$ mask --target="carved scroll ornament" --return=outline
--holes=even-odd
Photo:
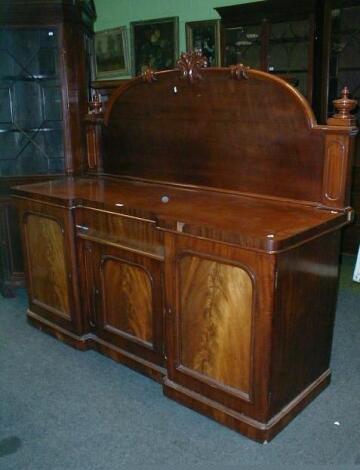
[[[155,77],[155,72],[153,69],[149,68],[146,68],[141,74],[141,76],[142,80],[146,82],[151,83],[157,80],[156,75]]]
[[[248,79],[249,77],[247,71],[251,68],[242,64],[237,64],[235,65],[230,66],[230,74],[232,78],[239,80],[244,79]]]
[[[187,79],[192,83],[197,79],[202,79],[200,69],[208,66],[208,61],[206,57],[202,55],[201,50],[197,50],[186,53],[182,53],[177,63],[177,68],[181,71],[182,78]]]

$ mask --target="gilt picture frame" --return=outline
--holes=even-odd
[[[162,70],[174,69],[179,53],[179,34],[178,17],[169,17],[142,21],[135,21],[131,23],[131,46],[132,72],[134,76],[139,75],[149,67],[155,71]]]
[[[221,63],[220,28],[220,20],[202,20],[204,21],[188,22],[185,24],[186,36],[186,43],[187,51],[194,50],[201,50],[203,55],[208,59],[208,67],[219,67]]]
[[[111,79],[126,75],[130,75],[131,71],[130,66],[129,48],[128,41],[128,32],[125,26],[99,31],[95,35],[95,73],[96,79]]]

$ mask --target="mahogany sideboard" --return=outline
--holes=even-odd
[[[239,65],[228,68],[202,68],[205,59],[194,53],[180,57],[177,70],[156,73],[150,70],[113,92],[104,116],[97,102],[86,120],[88,132],[88,173],[84,176],[17,187],[13,190],[21,222],[29,297],[28,317],[31,323],[79,349],[93,348],[161,382],[165,395],[230,427],[259,442],[269,441],[330,382],[329,366],[337,291],[340,230],[352,220],[349,198],[352,148],[357,129],[349,111],[355,106],[346,89],[336,105],[339,112],[325,125],[318,125],[306,100],[289,84],[275,76]]]

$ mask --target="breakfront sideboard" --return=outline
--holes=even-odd
[[[13,192],[19,212],[25,253],[29,298],[28,321],[79,349],[93,348],[161,382],[165,395],[258,441],[268,441],[331,381],[329,366],[337,289],[341,228],[350,223],[349,191],[353,145],[357,129],[349,111],[356,105],[345,90],[336,104],[337,112],[326,125],[318,125],[306,100],[290,84],[275,76],[239,65],[228,68],[202,68],[206,61],[197,52],[181,56],[176,70],[155,73],[150,70],[113,92],[104,116],[98,102],[92,103],[92,113],[86,118],[89,168],[87,176],[16,187]]]
[[[95,17],[93,1],[63,0],[2,0],[0,6],[0,206],[0,292],[7,296],[13,295],[13,288],[24,283],[23,263],[17,214],[9,194],[11,186],[55,178],[64,175],[77,174],[84,170],[85,138],[82,119],[87,107],[91,77],[89,73],[92,27]]]

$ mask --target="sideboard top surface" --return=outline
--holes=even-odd
[[[240,195],[208,191],[195,188],[187,188],[161,184],[157,184],[127,179],[115,180],[104,178],[68,178],[65,179],[21,186],[13,189],[14,195],[70,207],[87,207],[110,211],[155,222],[158,227],[204,237],[226,242],[238,244],[245,247],[268,251],[281,250],[324,232],[345,225],[348,214],[305,205]]]

